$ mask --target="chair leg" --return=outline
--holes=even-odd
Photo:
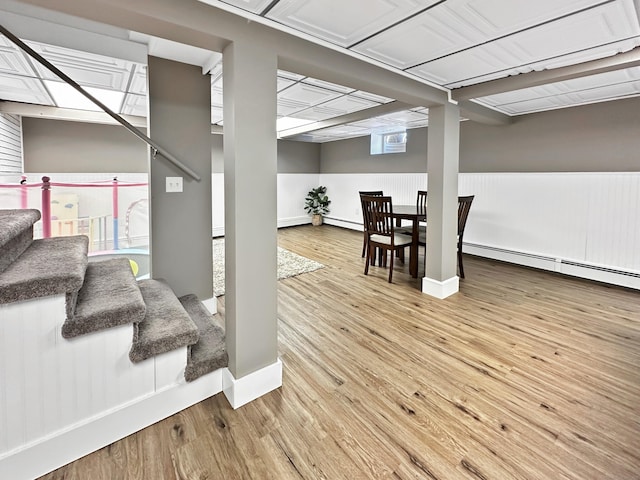
[[[365,258],[365,267],[364,274],[367,275],[368,273],[369,265],[371,262],[371,248],[370,244],[367,243],[366,247]]]
[[[390,257],[389,275],[388,282],[391,283],[392,283],[392,277],[394,264],[394,260],[395,252],[392,251]]]
[[[465,278],[463,265],[462,254],[462,253],[459,249],[458,252],[458,262],[460,274],[460,278]]]
[[[364,258],[365,257],[367,242],[366,234],[365,233],[363,240],[362,254],[362,258]]]

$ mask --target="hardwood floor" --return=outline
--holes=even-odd
[[[323,263],[326,268],[279,282],[279,348],[284,367],[283,387],[235,411],[220,394],[42,478],[52,479],[367,479],[578,480],[597,479],[628,480],[640,478],[640,296],[638,292],[468,256],[459,293],[441,301],[419,293],[419,281],[408,276],[408,266],[397,262],[393,286],[387,283],[387,270],[373,267],[363,276],[362,233],[324,225],[288,228],[279,231],[280,246]]]

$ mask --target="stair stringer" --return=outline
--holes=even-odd
[[[0,305],[0,446],[0,478],[23,479],[36,478],[165,418],[222,391],[222,369],[189,383],[183,379],[187,355],[185,347],[134,364],[128,359],[132,336],[132,325],[123,325],[68,340],[61,337],[61,329],[66,317],[65,295],[53,296]]]

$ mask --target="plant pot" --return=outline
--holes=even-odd
[[[312,224],[313,226],[317,226],[322,225],[323,221],[323,216],[319,214],[314,214],[316,215],[312,215]]]

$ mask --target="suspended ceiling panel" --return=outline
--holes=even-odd
[[[408,0],[368,0],[364,2],[360,1],[330,0],[281,0],[267,13],[266,17],[288,26],[343,47],[348,47],[374,34],[392,24],[400,21],[424,9],[439,0],[424,1]],[[226,2],[234,4],[243,2]]]
[[[587,77],[581,78],[485,97],[478,99],[478,103],[489,106],[509,114],[517,115],[552,109],[562,108],[571,105],[584,104],[626,97],[640,96],[640,66],[630,69],[615,71]]]
[[[2,87],[2,100],[26,103],[31,103],[49,106],[53,106],[55,104],[39,79],[27,77],[8,75],[4,73],[0,73],[0,84]]]

